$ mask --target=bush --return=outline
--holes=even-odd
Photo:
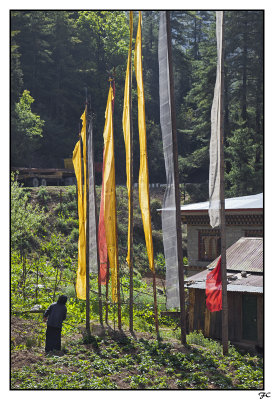
[[[161,230],[162,228],[161,214],[160,213],[157,209],[161,209],[162,207],[162,205],[160,201],[155,199],[153,199],[150,204],[151,216],[151,221],[153,226],[155,230]]]
[[[46,203],[51,197],[46,188],[47,187],[41,186],[38,191],[37,196],[38,200],[42,203],[41,204],[45,205]]]
[[[44,223],[45,217],[44,212],[40,210],[38,206],[34,207],[30,204],[28,195],[15,179],[14,173],[11,176],[11,190],[10,194],[11,204],[10,223],[11,229],[11,247],[14,249],[23,249],[31,244],[34,240],[38,230],[40,226]]]

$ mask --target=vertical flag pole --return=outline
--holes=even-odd
[[[226,258],[226,238],[225,215],[225,204],[224,181],[224,69],[223,30],[223,19],[222,17],[221,28],[221,42],[222,40],[221,49],[221,79],[220,102],[220,208],[220,220],[221,242],[221,260],[222,282],[222,337],[223,353],[224,355],[228,354],[228,315],[227,292],[227,281]],[[223,17],[223,11],[222,14]]]
[[[106,282],[106,301],[105,305],[106,303],[105,310],[105,321],[107,325],[108,323],[108,300],[109,284],[109,262],[107,258],[107,265]]]
[[[130,261],[129,282],[130,287],[129,290],[129,328],[132,333],[133,331],[133,132],[132,109],[132,60],[130,55],[129,73],[129,109],[130,131],[130,166],[129,171],[130,179],[129,183],[130,187],[130,216],[129,214],[130,221],[130,225],[129,229],[130,233],[130,252],[129,257]],[[132,44],[130,41],[130,47]],[[131,48],[130,50],[130,54],[131,56]],[[131,14],[132,19],[132,11]]]
[[[171,35],[170,20],[170,12],[166,10],[166,27],[167,33],[168,55],[169,70],[170,88],[171,113],[172,129],[173,154],[174,172],[175,201],[176,207],[176,225],[177,235],[178,263],[179,281],[180,303],[180,314],[181,336],[181,340],[182,344],[186,344],[186,325],[185,304],[184,281],[184,267],[183,263],[182,242],[181,214],[180,209],[179,175],[178,172],[178,151],[177,144],[176,121],[175,111],[174,96],[173,66],[172,63]]]
[[[91,336],[90,327],[90,285],[89,262],[89,196],[88,177],[89,173],[88,166],[88,150],[87,152],[88,135],[87,110],[87,88],[85,88],[86,94],[86,105],[85,109],[86,117],[86,133],[85,137],[86,143],[85,142],[86,150],[86,183],[85,181],[86,189],[86,328],[87,336]]]

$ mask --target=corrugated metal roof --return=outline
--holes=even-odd
[[[245,277],[240,274],[242,273],[234,273],[228,272],[227,277],[228,277],[227,284],[227,291],[238,292],[263,293],[263,275],[257,275],[249,274]],[[190,288],[205,289],[206,283],[206,277],[209,272],[210,271],[206,270],[195,275],[190,277],[185,280],[185,287]]]
[[[227,259],[227,275],[228,281],[226,290],[236,292],[263,293],[263,238],[247,238],[243,237],[227,249],[226,255]],[[185,280],[185,287],[190,288],[205,289],[206,277],[209,271],[217,265],[218,258],[207,267],[207,269],[190,277]]]
[[[225,199],[225,209],[227,210],[256,209],[262,209],[263,207],[263,193],[258,194],[254,195],[239,197]],[[186,212],[195,211],[199,211],[208,210],[209,206],[209,202],[207,201],[205,202],[204,202],[189,204],[181,206],[181,212],[188,211]]]
[[[238,284],[237,285],[233,284],[228,284],[227,287],[227,291],[229,292],[233,292],[252,293],[263,293],[263,285],[261,286],[246,286],[244,283],[246,282],[241,282],[243,283],[242,285]],[[187,285],[185,283],[185,288],[188,288],[201,289],[205,290],[205,281],[203,282],[197,282]]]
[[[251,237],[242,237],[235,243],[227,249],[226,256],[227,266],[227,270],[239,271],[254,272],[263,272],[263,238]],[[219,257],[208,266],[208,268],[214,268],[216,265]]]

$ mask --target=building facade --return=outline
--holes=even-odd
[[[264,315],[263,278],[263,238],[247,237],[243,237],[228,248],[226,253],[227,263],[227,290],[228,312],[228,337],[231,342],[237,344],[243,344],[251,346],[255,346],[262,349],[264,346],[263,340],[264,336],[263,329],[264,323],[263,319]],[[202,331],[205,336],[216,339],[221,339],[222,335],[222,330],[221,311],[217,312],[210,312],[206,306],[206,296],[205,292],[207,275],[209,271],[216,267],[218,258],[209,265],[207,269],[189,277],[185,282],[185,286],[188,290],[188,308],[187,313],[188,327],[188,331]]]
[[[208,210],[208,202],[203,202],[181,206],[182,223],[187,225],[187,255],[188,261],[187,274],[191,275],[205,269],[210,262],[220,255],[221,249],[220,230],[211,228],[209,221]],[[256,195],[225,199],[226,233],[226,249],[234,243],[242,237],[263,237],[263,193]]]

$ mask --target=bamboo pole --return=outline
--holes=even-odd
[[[102,327],[103,325],[103,321],[102,304],[102,295],[101,284],[99,279],[100,273],[100,260],[98,260],[98,296],[99,314],[99,320]]]
[[[130,219],[130,225],[129,229],[130,235],[130,248],[129,259],[130,261],[129,280],[129,328],[130,332],[133,332],[134,327],[133,326],[133,132],[132,109],[132,61],[130,57],[129,74],[129,104],[130,126],[130,149],[131,153],[130,158],[131,159],[130,166],[130,213],[129,217]]]
[[[181,336],[181,342],[186,345],[186,321],[185,304],[184,281],[184,267],[183,263],[182,240],[181,215],[180,208],[179,174],[178,173],[178,154],[177,143],[176,120],[174,98],[174,90],[173,71],[172,56],[171,39],[170,16],[170,12],[166,10],[166,27],[167,33],[168,55],[169,68],[170,90],[171,111],[172,129],[173,153],[174,175],[175,198],[176,210],[176,223],[177,239],[178,261],[179,288],[180,294],[180,314]]]
[[[155,325],[155,329],[157,336],[158,340],[160,337],[159,332],[158,315],[157,299],[156,282],[156,277],[155,270],[154,268],[153,275],[153,289],[154,303],[154,307]]]
[[[106,283],[106,304],[105,317],[105,321],[107,325],[108,323],[108,300],[109,278],[109,262],[107,258],[107,266]]]
[[[225,204],[224,181],[224,115],[224,51],[223,47],[224,43],[223,36],[223,20],[222,18],[221,33],[221,39],[222,43],[221,47],[222,51],[221,56],[221,88],[220,111],[220,204],[221,208],[220,213],[221,249],[221,261],[222,283],[222,337],[223,353],[224,355],[228,354],[228,315],[227,292],[227,281],[226,258],[226,239],[225,216]]]

